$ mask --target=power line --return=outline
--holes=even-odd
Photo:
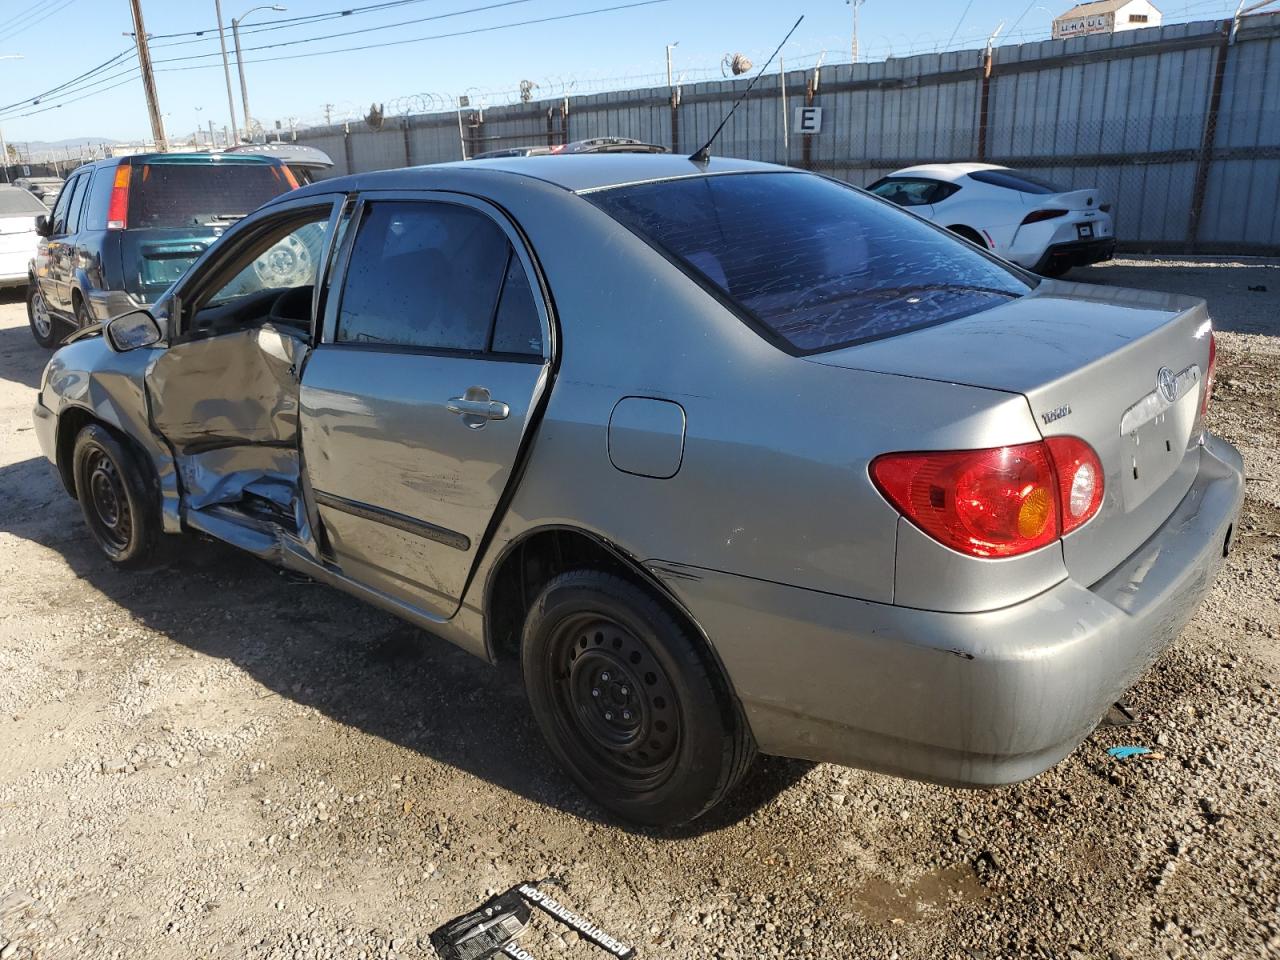
[[[952,42],[968,14],[973,4],[973,0],[968,0],[968,1],[950,37],[947,42],[947,47]]]
[[[135,67],[133,75],[111,85],[62,102],[24,113],[7,116],[6,120],[20,119],[37,115],[59,109],[64,106],[108,91],[132,82],[138,78],[140,72]]]
[[[38,10],[34,17],[27,13],[18,14],[9,18],[10,26],[6,28],[0,29],[0,42],[5,42],[28,30],[41,25],[51,17],[73,4],[77,0],[64,0],[60,5],[56,5],[51,9],[37,9],[45,6],[45,4],[36,4],[34,8],[28,8],[28,10]],[[25,18],[27,22],[20,22]]]
[[[51,96],[80,81],[86,79],[111,68],[124,58],[137,54],[132,47],[119,53],[100,64],[65,82],[33,96],[25,97],[8,105],[0,106],[0,112],[16,107],[36,104],[45,98]]]
[[[387,9],[426,2],[436,2],[436,0],[385,0],[383,2],[345,8],[345,9],[273,20],[266,24],[255,25],[251,28],[245,28],[245,33],[276,29],[282,29],[302,23],[343,18],[348,16],[379,11]],[[205,29],[164,34],[152,34],[152,39],[167,39],[188,36],[194,36],[207,39],[203,34],[215,33],[218,29],[216,25]],[[157,46],[170,46],[179,44],[157,44]],[[201,42],[198,40],[185,42]]]
[[[342,37],[347,37],[460,16],[527,3],[532,0],[501,0],[489,4],[436,15],[338,33],[307,37],[256,46],[247,46],[242,49],[247,52],[280,48]],[[207,58],[221,55],[215,52],[158,60],[155,63],[164,63]]]
[[[243,61],[247,64],[273,62],[300,59],[389,47],[443,39],[448,39],[572,19],[672,2],[672,0],[639,0],[633,2],[590,10],[475,28],[447,33],[297,54],[258,58]],[[219,64],[202,64],[189,66],[160,68],[166,71],[194,70],[214,68]],[[201,58],[206,55],[167,59],[156,63],[177,62]],[[291,46],[302,41],[294,41],[274,46]]]

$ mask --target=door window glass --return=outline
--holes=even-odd
[[[73,194],[77,190],[80,178],[74,178],[65,184],[55,204],[51,219],[51,234],[57,236],[66,233],[66,215]]]
[[[250,257],[248,263],[204,301],[203,308],[218,306],[267,291],[284,291],[314,285],[320,260],[323,255],[325,235],[331,208],[325,207],[307,212],[303,221],[293,217],[261,236],[245,256]]]
[[[933,181],[901,178],[890,178],[881,181],[871,187],[869,191],[901,206],[907,207],[929,204],[935,185]]]
[[[510,246],[503,231],[487,216],[458,204],[388,201],[371,203],[356,235],[345,280],[336,333],[337,342],[393,345],[481,352],[485,350],[506,270]]]
[[[528,278],[519,258],[513,253],[506,273],[494,326],[493,340],[491,349],[495,352],[537,356],[543,356],[543,339],[541,322]]]
[[[81,213],[83,209],[86,195],[91,178],[91,173],[80,176],[76,193],[71,199],[67,217],[67,232],[73,234],[80,230],[81,218]]]

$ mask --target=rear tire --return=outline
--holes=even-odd
[[[562,766],[590,798],[625,820],[652,826],[674,826],[693,820],[720,803],[741,780],[756,755],[755,744],[719,670],[694,632],[651,593],[623,578],[593,570],[576,570],[555,577],[537,597],[527,617],[522,642],[522,666],[527,695],[543,735]]]
[[[57,346],[64,335],[64,323],[51,313],[37,282],[29,282],[27,290],[27,309],[29,324],[33,338],[42,348],[51,349]]]
[[[73,472],[77,497],[92,535],[109,560],[121,567],[134,568],[146,566],[156,558],[160,531],[158,499],[137,454],[113,433],[101,425],[91,424],[82,429],[76,439],[73,456]]]

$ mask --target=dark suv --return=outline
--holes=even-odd
[[[148,154],[106,159],[79,168],[68,178],[48,216],[36,219],[40,241],[28,277],[28,315],[33,336],[42,346],[53,347],[72,331],[149,303],[165,291],[226,228],[270,199],[297,186],[294,176],[278,158],[229,154]]]

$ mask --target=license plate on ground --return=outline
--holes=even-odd
[[[1093,236],[1093,224],[1078,224],[1077,227],[1078,235],[1079,239],[1091,239]]]

